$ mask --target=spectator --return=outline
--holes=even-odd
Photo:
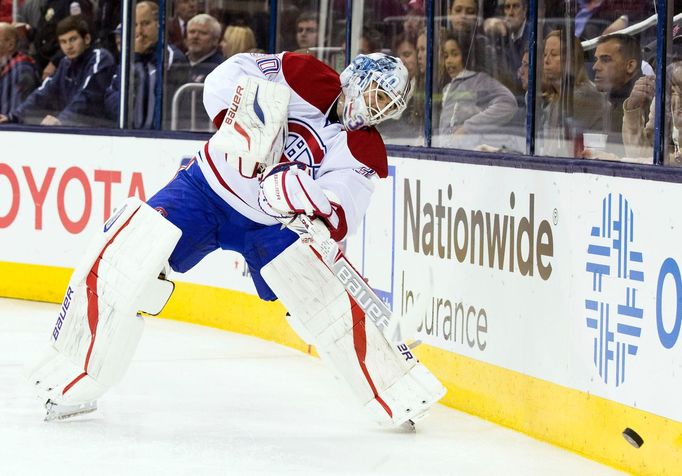
[[[543,59],[542,82],[542,94],[544,103],[542,119],[543,137],[540,153],[545,155],[578,156],[582,155],[582,145],[580,139],[584,132],[603,133],[604,116],[608,113],[608,106],[605,98],[588,79],[584,62],[584,52],[578,39],[572,36],[572,43],[568,49],[562,45],[564,32],[556,30],[549,33],[545,39]],[[571,58],[566,58],[566,50],[572,50]]]
[[[43,78],[50,76],[54,73],[59,62],[63,57],[57,37],[56,29],[59,22],[64,19],[70,16],[79,16],[87,22],[88,30],[90,30],[93,8],[91,0],[45,0],[42,10],[40,20],[35,30],[35,36],[33,42],[36,53],[34,57],[41,72],[51,63],[54,69],[50,69],[49,74],[44,74]]]
[[[630,95],[624,103],[623,138],[626,157],[635,161],[651,163],[653,153],[655,114],[656,106],[654,98],[655,92],[655,76],[643,76],[636,81]],[[666,109],[671,112],[666,115],[666,124],[668,153],[664,155],[664,165],[682,166],[682,153],[680,149],[680,132],[682,128],[682,57],[676,54],[667,69],[667,80],[669,97]],[[600,156],[599,158],[612,158]]]
[[[581,41],[612,33],[642,20],[652,13],[652,3],[639,0],[577,0],[575,18],[575,34]]]
[[[409,78],[412,82],[414,88],[414,84],[418,69],[417,48],[415,43],[410,39],[411,37],[404,33],[396,37],[393,42],[393,55],[401,59],[407,70],[408,70]]]
[[[190,65],[190,78],[191,82],[203,82],[206,76],[218,65],[224,60],[221,54],[217,49],[221,35],[221,27],[218,21],[213,17],[207,14],[198,14],[189,20],[187,28],[187,55]]]
[[[629,96],[636,81],[642,76],[641,69],[641,53],[638,40],[631,36],[624,34],[613,34],[599,38],[597,43],[593,68],[595,73],[594,82],[597,90],[607,93],[611,108],[611,112],[606,129],[609,133],[608,141],[611,147],[616,146],[613,152],[623,156],[622,144],[623,103]]]
[[[382,38],[380,32],[374,29],[367,27],[363,27],[361,35],[359,41],[357,54],[369,54],[375,52],[379,52],[381,49]],[[344,44],[344,50],[345,48],[345,42]]]
[[[517,111],[516,100],[509,90],[486,73],[468,70],[464,58],[464,53],[469,48],[467,36],[450,33],[445,36],[441,49],[442,62],[450,81],[443,90],[443,102],[438,129],[437,145],[441,146],[473,149],[483,141],[485,137],[509,122]]]
[[[521,84],[524,94],[528,92],[529,72],[529,53],[527,47],[523,52],[520,65],[517,71],[517,77]]]
[[[507,69],[503,61],[497,61],[493,46],[485,35],[479,33],[479,25],[478,4],[477,0],[454,0],[451,6],[449,18],[450,30],[464,40],[469,46],[467,50],[462,52],[464,63],[468,69],[478,71],[484,71],[496,77],[495,70]]]
[[[228,59],[235,54],[245,52],[250,52],[256,49],[256,39],[253,30],[247,26],[230,25],[225,30],[220,45],[224,59]]]
[[[317,14],[309,12],[304,12],[297,18],[296,25],[296,38],[298,49],[305,50],[319,46],[318,45],[318,18]]]
[[[98,0],[94,18],[94,30],[96,33],[95,45],[107,48],[112,54],[116,54],[118,50],[113,42],[114,37],[113,33],[117,26],[121,20],[121,0]]]
[[[13,21],[12,14],[13,2],[10,0],[0,0],[0,23],[9,23]]]
[[[384,138],[394,144],[411,145],[424,145],[418,140],[422,139],[419,136],[423,125],[420,120],[420,115],[416,112],[416,108],[423,110],[424,106],[423,101],[423,92],[417,94],[417,100],[414,93],[407,103],[406,109],[399,118],[389,119],[379,125],[378,128]],[[394,39],[393,46],[393,55],[400,58],[407,69],[412,91],[415,91],[417,87],[418,65],[416,45],[410,40],[408,35],[404,33],[399,35]]]
[[[197,0],[175,0],[174,5],[174,16],[168,20],[167,27],[168,43],[173,45],[184,53],[188,52],[185,42],[187,37],[188,21],[197,14]]]
[[[418,36],[424,25],[425,18],[423,0],[410,0],[407,7],[408,7],[407,11],[404,17],[403,26],[403,34],[412,41],[416,42]]]
[[[17,16],[17,23],[25,24],[35,32],[40,22],[41,17],[41,13],[45,4],[46,0],[26,0],[20,7]]]
[[[497,37],[502,43],[509,70],[513,72],[517,71],[520,65],[523,52],[528,47],[528,29],[526,28],[527,6],[527,0],[504,0],[503,6],[504,18],[495,17],[487,18],[484,23],[484,30],[486,34],[492,37]]]
[[[41,87],[33,91],[24,102],[8,115],[0,115],[0,122],[25,122],[29,117],[38,113],[42,116],[41,125],[73,125],[77,126],[110,125],[109,121],[105,120],[103,102],[104,92],[111,80],[114,70],[114,61],[112,55],[105,49],[91,47],[91,36],[86,22],[78,17],[70,16],[59,22],[56,32],[60,46],[65,56],[59,64],[55,75],[44,81]]]
[[[0,23],[0,114],[6,116],[24,100],[38,86],[38,76],[34,60],[17,50],[17,33],[15,27],[7,23]]]
[[[149,129],[154,126],[154,119],[159,115],[156,106],[156,74],[157,62],[156,50],[158,39],[158,14],[159,8],[156,3],[148,1],[142,1],[136,4],[135,19],[135,34],[132,90],[133,101],[132,124],[134,128]],[[166,54],[166,82],[164,90],[165,102],[164,112],[168,113],[173,95],[179,86],[187,81],[188,67],[188,61],[182,52],[173,45],[168,44]],[[113,78],[105,94],[105,104],[108,117],[113,120],[117,119],[119,114],[120,94],[120,70]]]

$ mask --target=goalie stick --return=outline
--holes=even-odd
[[[303,214],[298,214],[286,226],[291,229],[304,239],[309,238],[312,242],[314,248],[320,255],[322,260],[332,273],[336,277],[353,300],[379,329],[389,342],[396,344],[402,344],[415,333],[420,316],[416,310],[420,308],[420,304],[412,307],[413,311],[401,319],[390,310],[368,284],[364,277],[354,268],[334,239],[331,238],[326,227]]]

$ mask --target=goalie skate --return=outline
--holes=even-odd
[[[62,420],[85,414],[91,413],[97,410],[97,400],[80,404],[67,405],[63,404],[58,404],[50,400],[46,400],[45,407],[47,411],[44,421],[49,421]]]

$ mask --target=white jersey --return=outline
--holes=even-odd
[[[334,70],[312,56],[293,53],[282,53],[277,55],[244,53],[236,55],[225,61],[206,77],[204,89],[204,107],[215,125],[220,127],[235,92],[237,81],[245,75],[264,79],[288,86],[292,90],[288,113],[288,136],[281,160],[298,161],[312,168],[314,180],[333,197],[332,201],[343,228],[353,232],[361,221],[368,206],[377,176],[384,178],[388,172],[387,158],[384,143],[375,128],[346,132],[338,122],[329,122],[327,115],[341,93],[339,76]],[[244,177],[233,167],[220,158],[217,148],[213,147],[210,139],[197,155],[198,162],[205,178],[213,190],[234,209],[255,222],[268,225],[278,224],[276,220],[262,212],[258,204],[259,179]]]

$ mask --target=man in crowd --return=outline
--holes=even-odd
[[[167,26],[168,38],[168,43],[173,45],[179,49],[184,53],[188,50],[185,41],[187,34],[188,21],[197,14],[197,4],[196,0],[175,0],[174,5],[174,16],[168,20]]]
[[[87,23],[79,17],[70,16],[64,19],[57,24],[57,37],[65,58],[60,62],[55,75],[45,80],[41,86],[30,94],[26,100],[8,114],[0,114],[0,123],[9,122],[25,122],[38,113],[42,125],[104,126],[112,124],[104,116],[103,98],[105,89],[111,81],[114,71],[114,61],[112,55],[105,49],[91,47],[91,37]]]
[[[631,36],[624,34],[612,34],[599,39],[595,52],[595,60],[593,68],[595,74],[594,83],[598,90],[607,94],[612,107],[609,119],[609,150],[615,145],[617,149],[622,146],[623,103],[629,97],[635,83],[642,75],[641,70],[641,53],[638,40]],[[617,154],[621,155],[623,150],[614,150]]]
[[[133,110],[132,117],[133,127],[147,129],[152,128],[160,110],[156,109],[156,88],[158,76],[156,72],[157,64],[156,48],[158,41],[158,18],[159,8],[156,3],[149,1],[142,1],[136,4],[133,79],[131,86],[133,93]],[[169,44],[166,53],[166,62],[167,66],[164,91],[165,98],[164,111],[166,117],[170,117],[170,106],[173,95],[179,86],[187,81],[189,64],[184,54],[174,46]],[[105,102],[108,117],[114,120],[118,119],[120,99],[120,74],[116,74],[106,91]]]
[[[208,74],[223,61],[222,55],[218,50],[222,29],[220,23],[213,17],[207,14],[199,14],[190,19],[188,23],[188,29],[186,42],[187,48],[187,57],[190,63],[190,78],[192,82],[197,82],[202,83]]]
[[[297,18],[296,25],[296,38],[298,49],[305,50],[318,46],[318,17],[316,14],[309,12],[304,12]]]
[[[17,50],[17,32],[14,26],[7,23],[0,23],[0,115],[8,115],[12,109],[18,107],[38,85],[38,75],[34,60]]]
[[[527,0],[505,0],[503,6],[504,18],[495,17],[487,18],[484,23],[484,30],[487,35],[496,35],[503,39],[508,51],[511,71],[517,71],[521,63],[521,59],[524,50],[527,46],[528,29],[526,27],[527,5]]]

